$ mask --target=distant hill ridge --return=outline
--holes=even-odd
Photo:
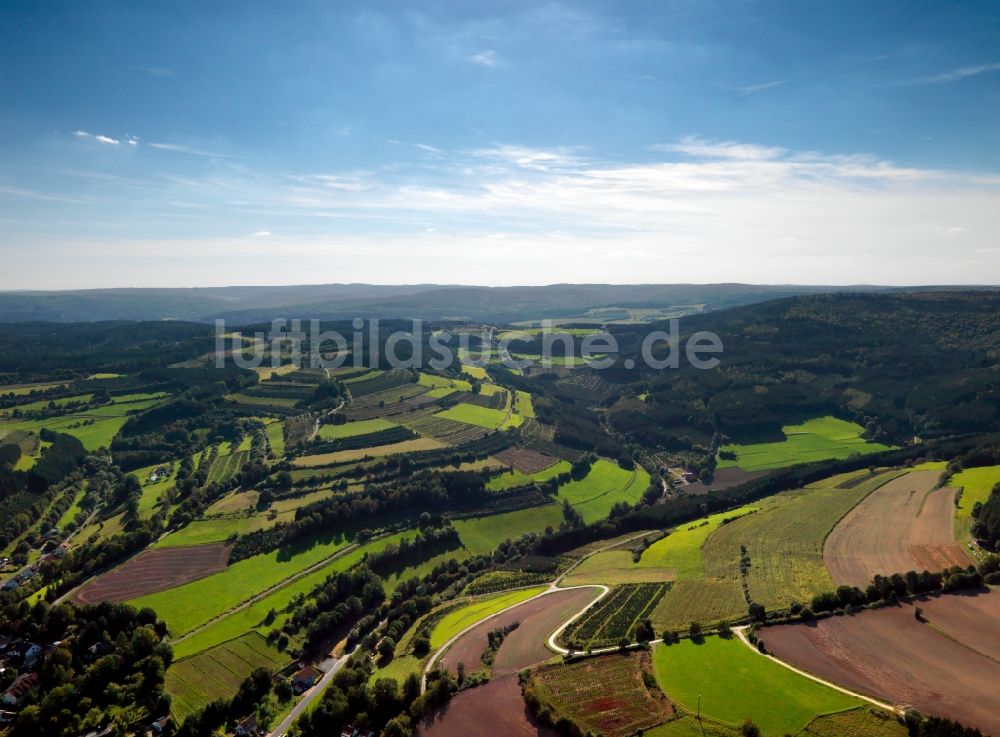
[[[792,296],[836,292],[870,292],[989,289],[997,287],[915,287],[722,284],[644,284],[638,285],[566,284],[502,287],[427,284],[385,285],[343,284],[276,286],[243,286],[200,288],[128,288],[56,291],[0,291],[0,322],[48,321],[67,322],[174,319],[205,322],[222,317],[235,324],[257,323],[280,317],[341,319],[356,317],[458,319],[495,322],[584,317],[613,320],[623,311],[649,309],[679,313],[710,311]]]

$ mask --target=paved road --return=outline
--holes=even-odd
[[[325,688],[332,680],[336,674],[348,661],[350,654],[346,654],[338,659],[327,662],[332,664],[319,681],[310,689],[305,692],[303,696],[286,718],[269,733],[269,737],[281,737],[287,733],[295,721],[310,705],[316,698],[322,694]]]

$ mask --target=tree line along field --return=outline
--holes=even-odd
[[[962,490],[956,504],[955,536],[960,542],[967,542],[971,537],[971,528],[973,520],[972,512],[977,503],[982,504],[986,502],[992,490],[1000,481],[1000,466],[997,465],[965,469],[952,476],[948,483],[951,487]]]
[[[869,454],[887,450],[889,446],[867,441],[861,436],[865,429],[854,423],[828,416],[810,420],[801,424],[783,426],[782,431],[786,437],[784,441],[744,445],[727,445],[722,447],[718,468],[739,467],[746,471],[770,470],[812,461],[846,458],[854,454]],[[734,454],[736,459],[727,456]]]

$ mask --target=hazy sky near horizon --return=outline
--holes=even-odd
[[[344,282],[513,284],[694,282],[948,284],[1000,283],[1000,4],[994,2],[854,1],[444,2],[68,2],[0,4],[0,289]]]

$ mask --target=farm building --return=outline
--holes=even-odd
[[[321,676],[321,672],[313,665],[308,665],[295,673],[292,678],[292,684],[293,690],[297,693],[301,693],[312,687]]]
[[[256,737],[260,732],[256,718],[253,714],[239,721],[235,730],[236,737]]]
[[[7,690],[2,697],[2,701],[7,704],[15,707],[20,705],[31,689],[35,687],[39,681],[39,676],[35,673],[29,673],[18,676]]]

